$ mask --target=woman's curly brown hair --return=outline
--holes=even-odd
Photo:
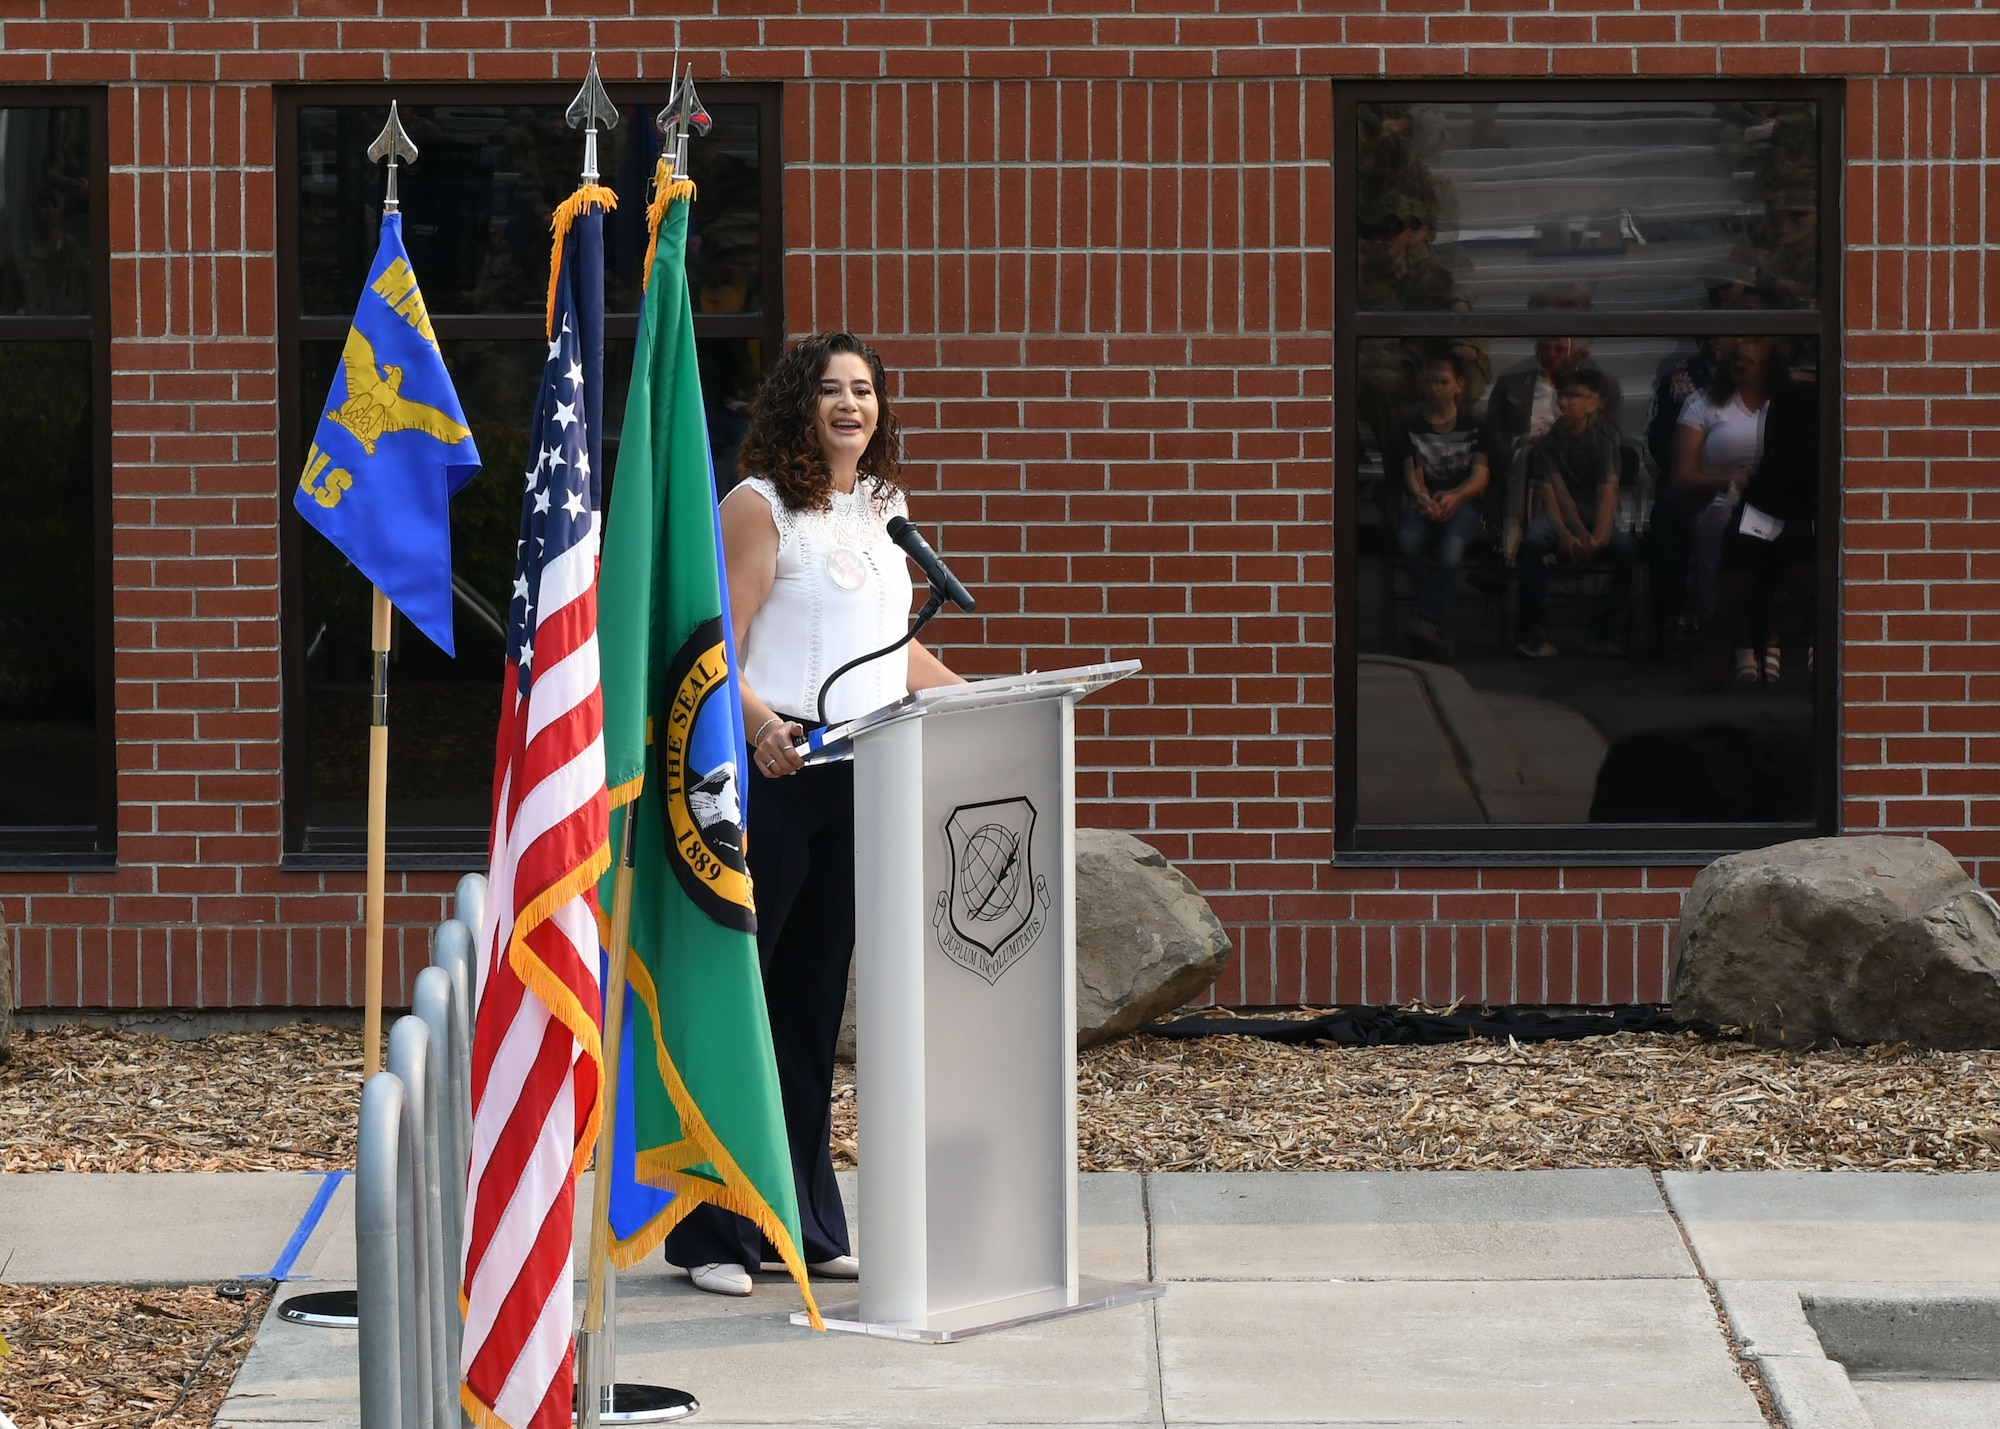
[[[903,451],[900,425],[891,408],[883,363],[874,350],[849,332],[820,333],[799,341],[783,355],[765,379],[752,405],[749,426],[737,456],[737,470],[769,479],[789,510],[824,510],[830,505],[832,475],[815,433],[820,381],[833,357],[846,353],[861,357],[870,369],[880,412],[876,429],[858,463],[858,474],[870,479],[877,495],[898,490]]]

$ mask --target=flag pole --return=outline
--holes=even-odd
[[[364,1079],[378,1071],[381,1041],[385,880],[386,876],[386,810],[388,755],[387,713],[389,658],[392,628],[392,606],[381,588],[372,588],[371,646],[373,661],[370,712],[366,850],[365,936],[366,1003],[364,1033]]]
[[[379,1070],[381,1050],[384,914],[386,874],[387,721],[389,659],[392,631],[392,606],[381,588],[372,586],[371,631],[372,670],[366,846],[365,939],[365,1003],[363,1061],[364,1080]],[[401,124],[395,100],[384,127],[367,152],[371,161],[388,163],[382,213],[398,213],[397,161],[415,162],[418,151]]]
[[[609,1276],[610,1203],[619,1075],[622,1060],[623,1014],[634,871],[633,824],[637,804],[626,804],[621,836],[621,853],[615,870],[603,1032],[603,1065],[611,1069],[602,1095],[587,1273],[583,1334],[594,1337],[604,1329],[604,1295]],[[586,133],[586,164],[583,183],[595,183],[596,131],[593,123]],[[598,78],[594,58],[584,91],[570,109],[573,126]],[[668,154],[673,155],[672,105],[661,114]],[[579,1429],[597,1429],[594,1398],[587,1419],[579,1417]],[[601,1367],[608,1385],[610,1365],[599,1367],[594,1354],[588,1367],[593,1380]],[[613,125],[617,111],[610,110]]]
[[[615,1275],[609,1262],[610,1205],[615,1175],[613,1164],[622,1058],[627,952],[630,937],[635,807],[628,805],[621,830],[620,853],[616,867],[604,992],[600,1067],[606,1070],[600,1100],[582,1326],[576,1340],[576,1421],[580,1429],[600,1429],[603,1417],[616,1411],[623,1417],[676,1418],[694,1411],[698,1402],[684,1392],[653,1385],[617,1385],[616,1378],[615,1324],[608,1324],[606,1308],[615,1292]],[[615,128],[621,118],[604,87],[593,54],[582,87],[565,114],[567,125],[585,131],[584,163],[576,202],[598,186],[599,128]],[[559,228],[551,256],[551,315],[565,236]],[[594,427],[586,435],[594,459],[599,434]],[[616,1403],[621,1387],[635,1403]],[[599,395],[587,390],[586,401]],[[598,479],[595,460],[591,479]]]
[[[600,1124],[593,1179],[593,1198],[583,1325],[579,1340],[579,1429],[597,1429],[615,1379],[615,1367],[603,1351],[604,1309],[611,1273],[609,1264],[610,1202],[614,1177],[613,1160],[623,1032],[624,993],[631,914],[633,867],[633,826],[637,804],[627,804],[622,824],[621,852],[615,875],[603,1031],[603,1062],[607,1072],[601,1101]]]
[[[607,1069],[599,1107],[600,1123],[594,1161],[593,1200],[587,1256],[583,1323],[577,1338],[577,1429],[600,1429],[603,1417],[615,1413],[620,1421],[662,1421],[696,1413],[700,1402],[687,1391],[660,1385],[616,1381],[616,1319],[606,1309],[615,1302],[616,1278],[609,1256],[611,1201],[615,1178],[614,1155],[622,1062],[624,1012],[635,868],[634,823],[639,811],[635,801],[624,806],[619,857],[615,866],[606,973],[601,1065]],[[597,183],[597,120],[609,128],[618,124],[618,112],[603,89],[593,56],[583,88],[565,115],[570,126],[584,128],[586,144],[582,188]],[[672,111],[671,102],[660,117],[663,127]],[[672,156],[670,129],[667,138],[669,162]]]

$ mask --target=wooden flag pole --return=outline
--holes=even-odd
[[[379,1069],[381,1041],[388,756],[387,710],[389,655],[392,627],[392,606],[380,588],[373,588],[371,647],[373,654],[373,678],[371,694],[366,850],[364,1080]]]
[[[375,1074],[380,1067],[385,884],[386,872],[387,715],[389,657],[392,629],[392,606],[382,589],[372,586],[371,625],[372,675],[366,846],[364,1079]],[[398,160],[414,163],[419,153],[401,125],[397,105],[393,100],[385,126],[366,152],[372,162],[388,161],[382,212],[386,215],[399,212],[397,181]]]

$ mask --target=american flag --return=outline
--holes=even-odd
[[[584,378],[568,262],[564,262],[533,431],[510,612],[473,1054],[473,1138],[464,1265],[463,1404],[482,1429],[568,1429],[573,1398],[571,1240],[576,1175],[589,1162],[596,1140],[602,1085],[596,882],[608,865],[608,807],[597,639],[598,520],[584,422]]]

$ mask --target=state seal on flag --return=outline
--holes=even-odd
[[[1045,879],[1033,872],[1032,839],[1038,812],[1026,797],[1017,797],[958,806],[944,824],[952,862],[949,887],[937,894],[932,921],[942,952],[991,984],[1035,945],[1046,926],[1050,901]]]
[[[665,797],[661,800],[669,862],[688,897],[715,923],[751,933],[756,930],[751,884],[744,856],[743,811],[738,767],[739,735],[730,699],[715,697],[729,689],[730,670],[720,617],[703,621],[680,647],[666,673],[664,698],[655,706],[663,711],[656,751],[664,781]]]

